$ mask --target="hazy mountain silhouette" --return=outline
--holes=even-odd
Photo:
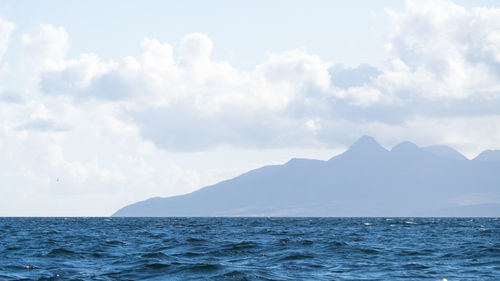
[[[422,150],[429,152],[436,155],[437,156],[445,158],[455,159],[460,160],[467,160],[467,158],[463,155],[454,149],[447,146],[440,145],[437,145],[433,146],[423,147]]]
[[[404,142],[394,147],[390,151],[379,145],[372,137],[364,136],[357,141],[345,152],[326,161],[305,159],[293,159],[282,165],[265,166],[248,172],[239,176],[185,195],[162,198],[156,197],[124,207],[116,212],[113,216],[500,216],[500,164],[497,153],[489,153],[470,161],[454,149],[444,146],[436,146],[421,148],[411,142]]]
[[[472,160],[480,161],[499,162],[500,162],[500,150],[487,150],[481,153],[475,158]]]

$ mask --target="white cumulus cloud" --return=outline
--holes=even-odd
[[[247,147],[290,147],[306,145],[335,146],[335,141],[346,133],[338,130],[340,124],[360,123],[354,135],[367,134],[367,119],[401,130],[409,130],[408,121],[417,118],[460,118],[479,115],[498,115],[494,105],[500,105],[500,71],[496,42],[500,25],[497,9],[475,8],[468,10],[449,1],[443,0],[424,5],[417,1],[407,1],[404,11],[388,11],[391,22],[387,44],[389,65],[383,70],[364,65],[352,69],[327,61],[300,48],[269,54],[265,60],[249,70],[239,70],[226,61],[214,61],[210,56],[215,44],[207,35],[199,33],[186,34],[177,48],[153,38],[145,38],[140,44],[142,53],[136,57],[128,56],[117,62],[104,62],[95,54],[81,55],[79,59],[63,59],[59,69],[51,68],[41,74],[41,88],[43,92],[78,98],[75,103],[90,98],[119,103],[123,115],[137,126],[142,137],[169,151],[193,151],[204,150],[225,144]]]
[[[484,98],[498,97],[500,77],[500,9],[490,8],[473,8],[469,10],[447,0],[438,1],[406,1],[406,9],[400,12],[389,11],[392,28],[387,45],[390,59],[395,62],[379,82],[397,90],[411,90],[416,95],[431,99],[455,98],[464,99],[473,96],[480,96]]]
[[[11,22],[0,17],[0,60],[1,60],[7,50],[9,42],[10,42],[10,37],[15,27],[15,24]]]
[[[36,34],[25,34],[22,36],[23,52],[23,69],[28,72],[34,72],[36,73],[50,71],[56,71],[64,69],[65,65],[65,58],[69,47],[68,34],[64,27],[58,27],[48,24],[41,24],[39,32]]]

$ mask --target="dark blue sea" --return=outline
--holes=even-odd
[[[500,220],[495,218],[0,218],[0,280],[445,280],[500,280]]]

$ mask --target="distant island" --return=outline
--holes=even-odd
[[[372,216],[449,216],[472,217],[483,216],[500,217],[500,150],[487,150],[471,161],[452,148],[444,146],[419,147],[411,142],[404,142],[388,150],[377,143],[372,137],[364,136],[357,141],[345,152],[326,161],[306,159],[293,159],[282,165],[265,166],[248,172],[236,177],[185,195],[163,198],[157,197],[125,206],[112,215],[116,217],[213,216],[355,216],[359,217]]]

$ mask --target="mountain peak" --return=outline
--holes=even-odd
[[[485,150],[472,160],[482,161],[495,162],[500,162],[500,150]]]
[[[372,157],[376,157],[376,155],[380,155],[389,152],[385,148],[380,145],[373,137],[364,135],[360,138],[350,146],[348,150],[341,154],[333,157],[328,161],[331,161],[335,159],[348,157],[349,158],[358,159],[359,157],[363,158],[368,157],[368,158]]]
[[[369,136],[363,136],[352,144],[349,148],[343,155],[352,155],[350,156],[358,155],[360,157],[375,157],[373,156],[378,155],[389,152],[385,148],[380,145],[373,137]]]
[[[420,149],[417,145],[413,143],[408,141],[405,141],[395,146],[391,149],[391,152],[397,152],[395,153],[405,152],[409,152],[420,151]]]
[[[380,146],[380,145],[373,137],[364,135],[360,138],[350,146],[349,150],[356,150],[360,149],[365,150],[377,149],[384,148]]]

